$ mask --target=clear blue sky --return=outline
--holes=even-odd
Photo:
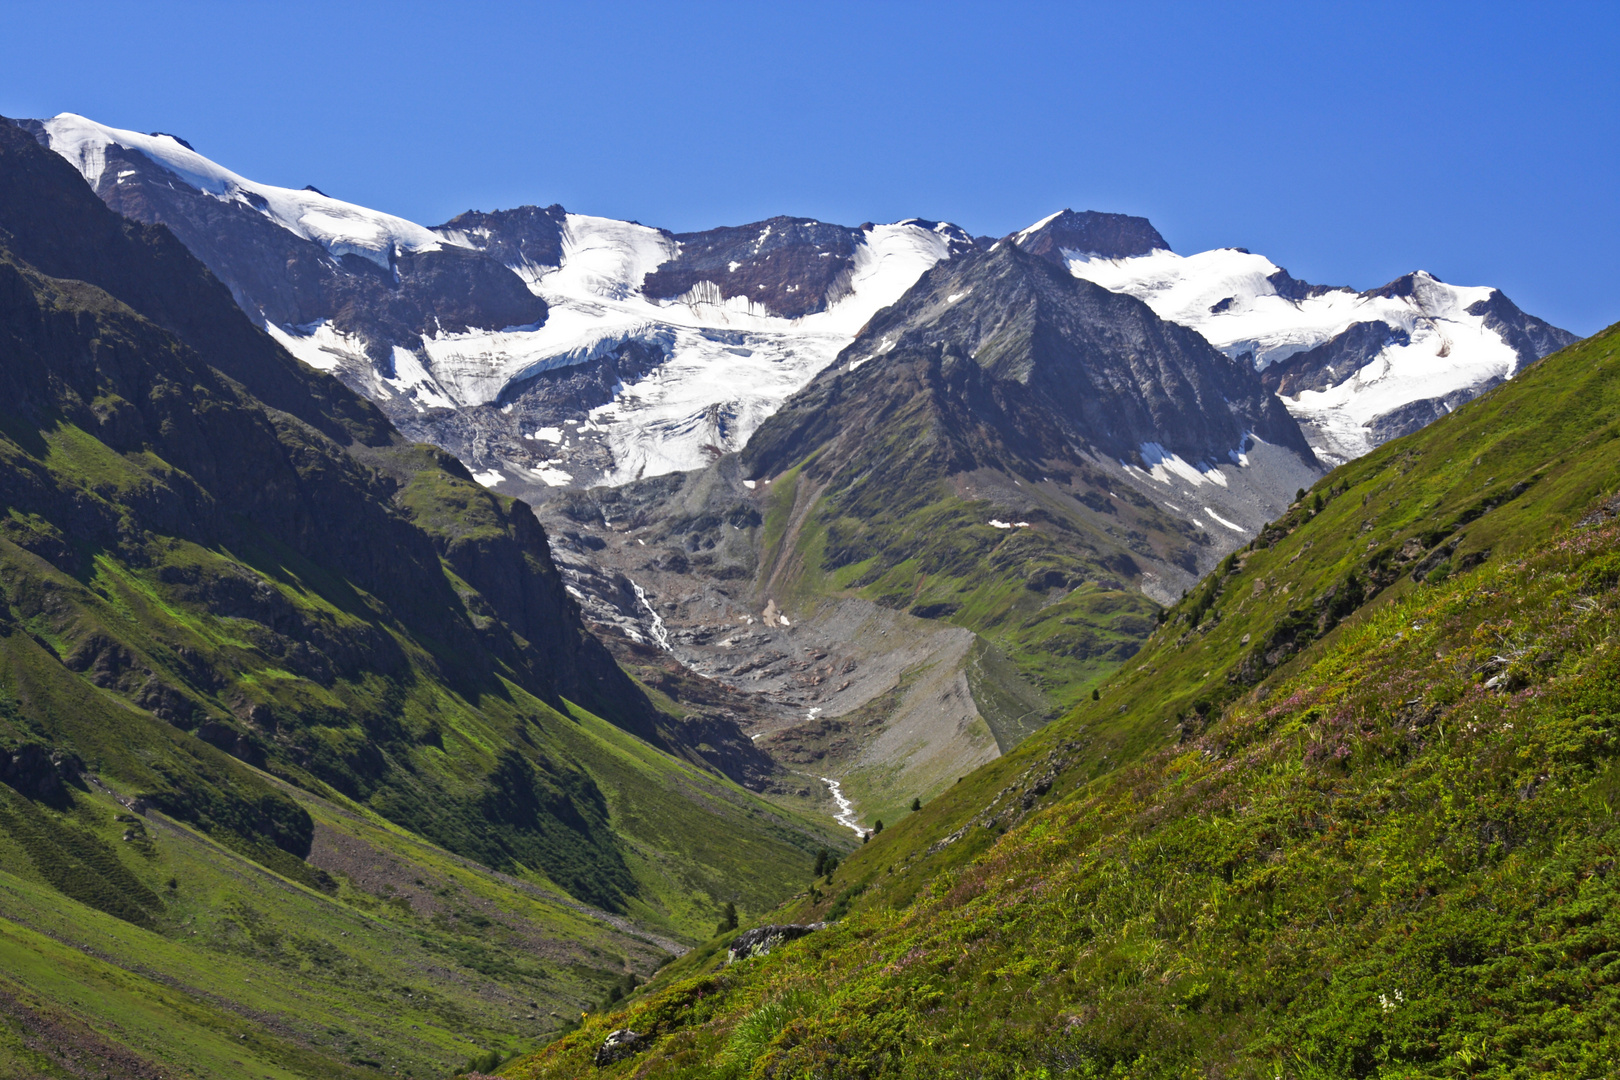
[[[222,3],[9,2],[0,39],[0,114],[25,117],[75,111],[115,126],[177,133],[226,166],[263,182],[304,185],[433,225],[464,209],[550,203],[685,231],[786,213],[851,224],[916,216],[953,220],[976,233],[1005,234],[1064,206],[1146,214],[1182,253],[1218,246],[1248,246],[1307,280],[1368,288],[1420,266],[1459,284],[1497,284],[1526,309],[1583,334],[1620,319],[1620,5],[1495,4],[801,3]]]

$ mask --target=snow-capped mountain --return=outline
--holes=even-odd
[[[66,114],[21,125],[76,166],[101,198],[128,218],[165,225],[229,287],[239,304],[291,352],[377,402],[401,430],[454,452],[486,483],[539,498],[551,487],[612,483],[698,467],[744,445],[761,423],[832,361],[879,311],[899,301],[931,266],[990,245],[953,225],[920,220],[850,227],[788,217],[686,234],[549,207],[468,213],[431,228],[305,189],[258,184],[208,159],[176,136],[120,130]],[[1141,298],[1160,316],[1199,332],[1229,356],[1249,358],[1329,462],[1352,457],[1432,419],[1572,339],[1571,335],[1523,313],[1494,288],[1455,288],[1419,272],[1367,293],[1300,283],[1265,258],[1236,249],[1178,256],[1145,218],[1062,210],[1007,238],[1010,242],[1111,290]]]
[[[1161,317],[1143,302],[1075,277],[1013,243],[1004,243],[934,266],[900,301],[876,315],[838,359],[764,424],[739,457],[745,474],[762,482],[804,462],[807,474],[837,492],[888,485],[888,495],[868,502],[886,512],[952,476],[995,504],[1005,522],[1037,522],[1063,506],[1087,521],[1081,532],[1114,523],[1094,513],[1129,486],[1159,517],[1136,528],[1150,533],[1168,520],[1200,539],[1179,575],[1166,551],[1141,542],[1132,552],[1155,567],[1138,584],[1168,598],[1224,554],[1277,516],[1322,471],[1300,427],[1245,360],[1224,355],[1195,331]]]
[[[165,224],[231,288],[239,303],[291,352],[376,401],[403,431],[450,448],[487,483],[535,493],[549,486],[612,482],[696,467],[742,445],[760,422],[834,357],[876,311],[896,300],[933,262],[973,248],[974,240],[954,225],[916,220],[850,228],[790,217],[689,235],[547,207],[464,215],[433,229],[323,195],[253,182],[205,158],[176,136],[123,131],[65,114],[24,126],[76,166],[101,197],[127,217]]]
[[[1347,460],[1427,423],[1576,338],[1521,311],[1499,289],[1451,286],[1420,270],[1368,292],[1302,283],[1267,259],[1241,249],[1219,249],[1184,257],[1171,251],[1144,218],[1125,219],[1135,226],[1093,219],[1121,217],[1063,212],[1014,235],[1016,244],[1067,267],[1072,274],[1144,300],[1159,316],[1195,329],[1230,357],[1248,357],[1309,433],[1317,451],[1330,462]],[[1132,236],[1130,248],[1095,242],[1097,233]]]

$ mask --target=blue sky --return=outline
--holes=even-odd
[[[11,0],[0,40],[0,114],[38,117],[71,110],[115,126],[174,132],[226,166],[263,182],[304,185],[433,225],[463,210],[541,202],[685,231],[786,213],[851,224],[916,216],[952,220],[976,233],[1005,234],[1064,206],[1146,214],[1178,251],[1247,246],[1309,281],[1369,288],[1420,266],[1459,284],[1497,284],[1526,309],[1583,334],[1620,319],[1620,5],[1397,4],[675,3],[84,3]]]

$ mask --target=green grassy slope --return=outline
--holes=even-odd
[[[624,1025],[654,1037],[653,1050],[599,1076],[1597,1076],[1620,1070],[1620,921],[1614,860],[1620,841],[1620,455],[1620,327],[1562,351],[1437,424],[1330,474],[1291,514],[1192,593],[1102,693],[859,849],[833,878],[772,915],[771,922],[842,916],[831,928],[731,969],[707,949],[676,964],[629,1005],[502,1072],[511,1077],[580,1077],[605,1032]]]
[[[774,571],[773,586],[800,606],[851,592],[884,606],[965,627],[1013,658],[1018,676],[1049,697],[1052,711],[1072,705],[1134,653],[1152,624],[1157,605],[1125,582],[1136,572],[1132,554],[1192,561],[1191,538],[1147,503],[1099,501],[1108,510],[1094,513],[1068,496],[1072,489],[1107,488],[1107,480],[1060,470],[1056,485],[1030,482],[1030,495],[1042,509],[1025,511],[1034,528],[1003,530],[986,523],[1006,512],[987,498],[964,497],[951,482],[934,479],[921,467],[913,474],[816,483],[799,465],[773,481],[764,521],[762,563]],[[1047,717],[1041,716],[1030,728],[1007,732],[1006,750]],[[903,498],[884,498],[879,491],[891,482],[908,494]],[[903,426],[898,436],[927,437],[914,427]],[[796,531],[786,527],[795,516],[805,519]]]
[[[293,547],[276,528],[191,528],[174,503],[228,501],[232,465],[216,458],[245,451],[218,431],[256,433],[263,445],[244,448],[292,467],[264,469],[266,486],[294,485],[300,502],[376,498],[391,489],[304,427],[264,411],[208,378],[168,337],[99,292],[22,271],[12,281],[28,289],[16,319],[73,320],[74,333],[141,357],[140,377],[152,379],[145,408],[213,417],[212,461],[175,438],[166,452],[192,458],[182,471],[145,441],[120,453],[71,415],[93,393],[134,392],[108,365],[94,370],[101,381],[61,391],[57,414],[9,415],[0,441],[9,505],[0,533],[7,610],[0,626],[0,669],[11,673],[1,731],[9,744],[71,755],[168,813],[202,827],[280,872],[298,876],[310,829],[301,811],[244,777],[238,759],[318,794],[350,797],[402,826],[488,865],[556,884],[587,903],[637,913],[676,935],[704,932],[725,898],[757,907],[781,888],[823,836],[719,778],[665,755],[566,702],[541,664],[566,662],[569,648],[597,665],[594,679],[630,685],[569,618],[538,527],[519,505],[492,495],[426,448],[372,449],[366,456],[399,476],[396,499],[351,515],[353,549],[375,544],[425,578],[390,604],[344,572],[343,562]],[[19,340],[17,350],[49,371],[61,351],[48,329]],[[194,475],[206,466],[224,475],[205,488]],[[146,366],[166,348],[172,369]],[[243,514],[297,511],[273,504]],[[193,381],[182,397],[172,373]],[[654,730],[631,710],[631,726]]]
[[[92,782],[41,801],[0,785],[0,915],[10,931],[0,942],[11,1009],[10,1035],[0,1026],[0,1075],[75,1075],[55,1051],[53,1023],[66,1025],[86,1060],[117,1064],[107,1047],[124,1047],[158,1075],[188,1067],[198,1076],[260,1075],[331,1076],[382,1068],[433,1077],[489,1049],[508,1055],[536,1045],[631,974],[647,978],[680,944],[641,925],[713,926],[722,898],[748,912],[764,910],[802,878],[800,856],[784,860],[772,846],[797,840],[789,826],[771,822],[739,791],[705,777],[582,711],[569,744],[600,776],[617,836],[632,840],[629,870],[648,885],[621,919],[585,906],[532,871],[509,877],[436,847],[340,795],[326,800],[247,769],[237,779],[307,812],[313,830],[305,859],[271,858],[214,829],[212,836],[138,802],[115,768],[96,771]],[[750,877],[738,873],[739,862],[759,868]]]
[[[724,902],[757,913],[790,892],[829,830],[774,808],[716,773],[672,754],[655,708],[583,629],[528,507],[482,489],[446,454],[402,441],[365,402],[276,348],[166,232],[117,220],[60,159],[0,122],[0,875],[15,961],[0,965],[0,1049],[23,1075],[101,1071],[233,1075],[218,1056],[243,1024],[269,1041],[253,1061],[305,1077],[381,1068],[367,1046],[431,1073],[483,1043],[512,1050],[631,972],[650,973],[665,950],[708,935]],[[451,984],[414,1016],[388,995],[425,992],[436,971]],[[83,1042],[84,1062],[60,1057]]]
[[[375,1076],[381,1068],[432,1077],[490,1048],[520,1049],[594,1001],[628,969],[651,970],[663,950],[577,910],[556,890],[529,889],[340,807],[304,796],[318,835],[309,863],[319,876],[316,889],[290,881],[152,810],[137,816],[100,787],[79,795],[70,814],[54,815],[0,788],[0,973],[0,1073],[10,1076],[71,1076],[95,1063],[119,1075]],[[110,1048],[119,1048],[142,1066],[122,1073]],[[118,900],[139,906],[139,921],[119,917]],[[119,894],[95,889],[114,878]]]

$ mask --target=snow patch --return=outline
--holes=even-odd
[[[455,408],[455,402],[445,393],[413,352],[395,345],[392,353],[395,375],[391,378],[382,378],[381,382],[396,394],[412,399],[418,412],[422,412],[427,408]]]
[[[1195,487],[1207,483],[1215,484],[1224,487],[1228,486],[1228,481],[1218,468],[1199,469],[1156,442],[1142,443],[1139,450],[1142,459],[1148,466],[1147,473],[1153,480],[1169,485],[1173,476],[1182,479]]]
[[[655,643],[667,652],[673,652],[668,630],[662,618],[653,606],[641,585],[633,580],[629,579],[638,602],[648,611],[651,621],[650,629]]]
[[[1205,506],[1203,510],[1208,515],[1217,523],[1231,530],[1244,535],[1248,535],[1248,530],[1222,517],[1209,507]]]
[[[1041,229],[1043,227],[1061,215],[1064,212],[1060,210],[1041,219],[1018,233],[1015,238],[1015,242],[1020,242]]]
[[[328,372],[332,371],[345,361],[364,356],[364,343],[355,337],[341,333],[332,328],[329,321],[289,331],[267,321],[264,326],[270,336],[296,357],[312,367]]]

